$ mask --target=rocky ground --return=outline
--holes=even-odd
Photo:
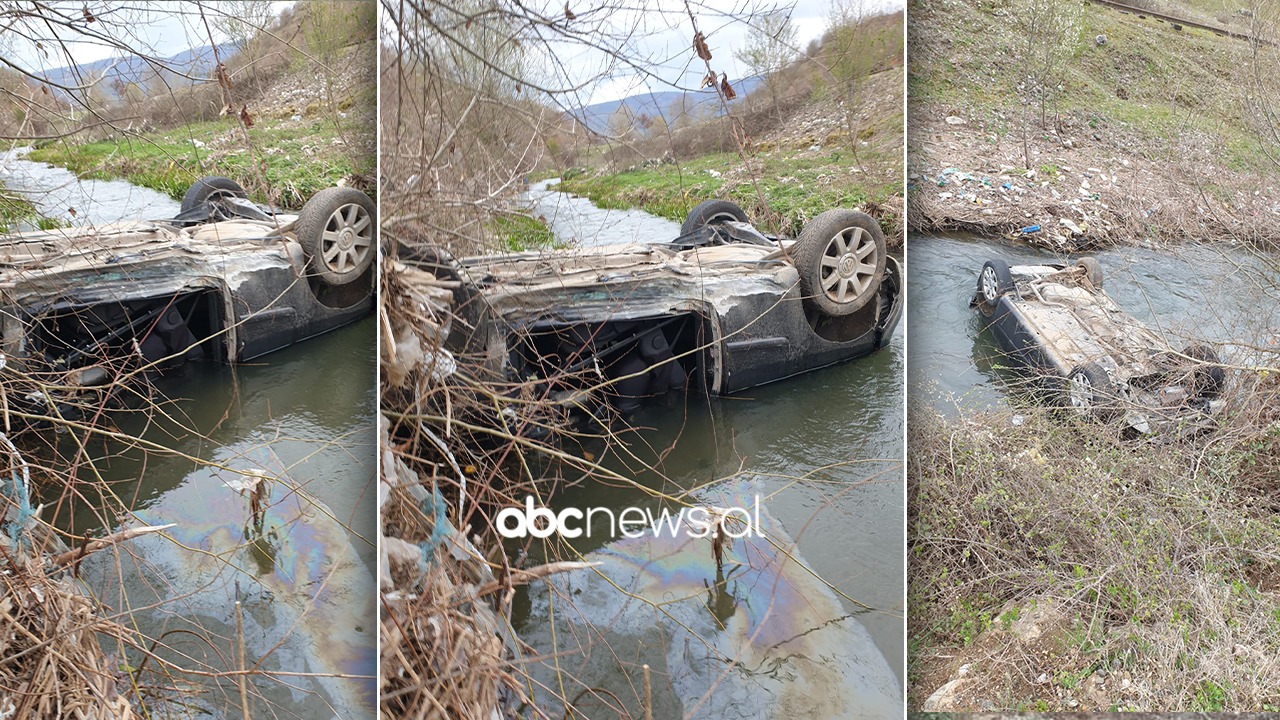
[[[1272,246],[1280,241],[1280,172],[1248,89],[1249,43],[1204,31],[1175,28],[1151,18],[1100,7],[1087,8],[1080,43],[1063,74],[1061,90],[1042,123],[1038,106],[1019,93],[1020,40],[1011,18],[1001,8],[963,0],[944,0],[915,15],[911,30],[912,92],[909,145],[909,228],[922,232],[968,231],[1016,238],[1065,253],[1113,243],[1157,244],[1228,239]],[[1165,12],[1191,11],[1173,4]]]
[[[1178,139],[1176,161],[1152,152],[1122,128],[1097,130],[1069,121],[1062,131],[1043,132],[1030,140],[1029,163],[1024,157],[1020,139],[999,136],[984,119],[962,107],[930,106],[913,113],[908,184],[910,230],[921,232],[969,232],[1010,237],[1063,252],[1075,252],[1117,243],[1158,244],[1185,241],[1238,240],[1273,245],[1280,241],[1280,197],[1273,177],[1262,181],[1255,175],[1232,170],[1221,163],[1212,138],[1191,136]]]

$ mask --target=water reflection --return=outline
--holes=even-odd
[[[633,708],[643,661],[655,669],[654,716],[710,718],[888,718],[901,716],[902,700],[898,679],[867,631],[796,553],[796,545],[766,509],[760,519],[766,537],[737,539],[725,550],[723,570],[717,568],[709,538],[663,535],[618,539],[585,557],[602,565],[560,576],[533,590],[525,639],[541,649],[562,651],[560,669],[583,687],[602,688]],[[713,505],[749,507],[760,486],[740,481],[713,492],[708,500]],[[580,707],[590,717],[608,717],[608,694],[601,693],[587,701],[598,704],[601,715]],[[555,688],[561,681],[546,663],[537,670],[540,679]]]
[[[121,418],[122,430],[152,439],[183,454],[165,455],[102,448],[94,473],[114,490],[105,498],[88,491],[74,503],[65,499],[48,513],[61,526],[80,533],[102,533],[123,525],[177,523],[163,535],[147,536],[87,558],[81,573],[86,587],[150,638],[166,638],[157,652],[183,668],[216,673],[229,671],[236,654],[235,600],[242,601],[246,656],[266,674],[253,677],[251,703],[256,711],[291,709],[304,717],[371,717],[374,711],[376,644],[372,485],[374,475],[372,322],[365,321],[263,358],[260,364],[235,369],[200,364],[162,382],[162,389],[177,397],[167,408],[183,425],[139,417]],[[238,690],[231,679],[199,680],[201,692],[189,700],[200,717],[239,716]],[[257,473],[269,478],[260,525],[253,521],[249,499],[228,485]],[[129,507],[118,517],[111,509]]]

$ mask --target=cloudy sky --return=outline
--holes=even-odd
[[[609,73],[607,77],[585,89],[571,105],[582,105],[614,100],[644,92],[677,89],[696,90],[706,71],[705,66],[691,51],[692,24],[683,4],[664,0],[643,11],[621,11],[611,14],[606,23],[627,35],[627,42],[620,47],[628,54],[648,61],[655,77],[645,77],[616,64],[611,68],[603,52],[580,50],[568,53],[567,64],[580,73]],[[775,10],[788,11],[797,30],[797,48],[802,49],[826,31],[831,13],[831,0],[792,0],[788,2],[771,2],[764,0],[702,0],[692,6],[699,28],[705,35],[713,57],[711,64],[716,71],[726,73],[731,81],[750,73],[733,57],[746,43],[750,25],[760,16]],[[904,8],[906,0],[846,0],[845,7],[861,5],[861,13],[867,15],[893,12]]]
[[[97,0],[86,2],[53,2],[47,6],[58,21],[50,26],[38,21],[27,21],[4,33],[3,49],[7,58],[21,67],[34,72],[120,56],[129,52],[163,58],[172,56],[191,48],[210,44],[210,38],[219,43],[228,40],[215,26],[214,19],[225,14],[227,5],[216,2],[112,2]],[[277,13],[291,2],[272,3]],[[95,22],[86,22],[84,14],[86,8]]]
[[[541,0],[542,11],[559,21],[566,6],[578,16],[571,26],[584,31],[585,43],[554,42],[550,47],[557,59],[546,61],[544,71],[557,87],[582,86],[558,100],[570,108],[612,100],[644,92],[676,89],[697,90],[706,68],[691,52],[692,25],[685,3],[671,0],[557,0]],[[78,63],[82,64],[124,54],[117,42],[139,53],[165,58],[190,48],[227,40],[209,20],[225,13],[231,5],[212,1],[122,2],[78,1],[49,4],[73,26],[50,29],[40,22],[26,22],[21,33],[5,32],[0,45],[7,59],[34,72]],[[713,54],[712,67],[734,81],[749,73],[733,56],[745,45],[751,22],[772,11],[789,12],[797,31],[797,49],[802,49],[826,30],[833,0],[691,0],[689,6]],[[867,15],[902,10],[906,0],[834,0]],[[97,21],[84,23],[83,9],[87,8]],[[276,13],[292,3],[275,2]],[[643,73],[628,65],[627,61],[644,68]]]

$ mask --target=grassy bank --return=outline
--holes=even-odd
[[[551,230],[541,219],[522,214],[513,213],[495,217],[490,224],[489,230],[503,250],[515,252],[542,249],[548,249],[560,246]]]
[[[1278,710],[1280,703],[1280,568],[1276,470],[1280,463],[1280,426],[1272,406],[1259,397],[1253,415],[1230,414],[1220,432],[1193,442],[1121,441],[1112,426],[1067,421],[1043,410],[994,411],[960,420],[943,419],[927,408],[915,407],[910,420],[909,527],[910,706],[925,710],[1094,711],[1203,711]]]
[[[616,174],[582,175],[562,182],[561,190],[586,197],[602,208],[637,208],[680,223],[694,206],[707,199],[721,198],[735,201],[745,209],[749,217],[772,223],[783,233],[794,237],[808,220],[826,210],[837,207],[869,209],[880,220],[890,238],[894,237],[900,220],[900,187],[891,184],[868,187],[861,183],[850,152],[843,147],[829,147],[813,150],[759,152],[747,167],[736,153],[712,154],[681,163],[641,167]],[[762,206],[757,193],[756,182],[767,204]]]
[[[0,184],[0,233],[5,233],[17,230],[22,225],[29,225],[39,229],[47,230],[60,227],[62,223],[56,218],[52,218],[42,215],[33,203],[22,196],[8,191]]]
[[[9,192],[0,185],[0,232],[9,232],[14,229],[16,225],[25,221],[31,221],[37,218],[38,214],[35,206],[23,197]]]
[[[1087,6],[1061,66],[1060,89],[1047,106],[1043,124],[1038,103],[1021,95],[1026,37],[1016,29],[1012,8],[988,2],[964,1],[913,6],[911,53],[910,228],[926,231],[966,230],[998,235],[1036,224],[1045,229],[1025,238],[1034,243],[1068,251],[1117,242],[1212,240],[1231,237],[1267,244],[1279,241],[1276,181],[1280,176],[1267,130],[1260,125],[1253,82],[1274,83],[1274,78],[1252,76],[1254,57],[1249,43],[1101,6]],[[1165,2],[1162,10],[1176,15],[1198,18],[1200,9],[1183,2]],[[1257,63],[1275,63],[1274,48],[1258,47]],[[1063,229],[1063,219],[1087,228],[1075,236]],[[1248,22],[1239,15],[1223,12],[1225,22]]]
[[[179,199],[193,182],[206,175],[222,175],[239,181],[256,197],[296,210],[313,194],[342,180],[372,192],[373,156],[349,151],[345,139],[361,130],[344,122],[341,126],[328,118],[317,117],[310,120],[263,122],[245,131],[232,119],[194,124],[116,141],[109,140],[77,145],[59,142],[32,150],[28,158],[66,167],[83,177],[98,179],[122,178]]]

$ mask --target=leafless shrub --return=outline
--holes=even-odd
[[[1077,421],[1056,410],[1026,406],[947,419],[920,401],[912,408],[908,440],[910,617],[920,651],[912,670],[916,706],[954,672],[957,665],[978,658],[978,693],[996,697],[998,706],[1065,710],[1064,689],[1080,701],[1142,711],[1255,709],[1275,704],[1276,668],[1268,659],[1280,650],[1274,615],[1280,593],[1274,477],[1280,463],[1274,353],[1263,353],[1260,366],[1238,369],[1216,431],[1182,438],[1133,439],[1119,425]],[[1037,607],[1051,607],[1063,613],[1031,652],[1007,628]],[[1004,689],[991,663],[1004,664],[1014,681]],[[1091,695],[1095,670],[1111,690]]]

